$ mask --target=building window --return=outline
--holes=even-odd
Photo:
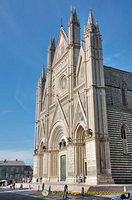
[[[122,105],[125,106],[127,105],[127,86],[124,82],[121,86],[121,90],[122,100]]]
[[[16,169],[16,173],[18,173],[19,169],[17,167]]]
[[[6,167],[6,171],[8,172],[9,171],[9,167]]]
[[[22,167],[21,170],[22,173],[24,173],[24,167]]]
[[[126,126],[124,125],[122,125],[121,130],[121,135],[123,148],[123,153],[126,154],[127,154],[127,137],[126,132],[127,134]]]
[[[10,175],[10,179],[14,178],[13,177],[13,175]]]
[[[6,173],[6,177],[7,179],[9,175],[7,174],[9,173]]]
[[[24,175],[21,175],[21,179],[25,178],[24,177]]]
[[[11,168],[11,172],[15,171],[14,170],[14,168]]]
[[[126,104],[126,97],[125,90],[126,89],[122,88],[122,102],[125,107]]]

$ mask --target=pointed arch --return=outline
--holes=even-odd
[[[43,152],[44,140],[45,139],[41,139],[38,146],[39,153],[42,153]]]
[[[127,124],[122,124],[121,129],[121,135],[122,143],[123,153],[126,154],[128,153],[127,140],[127,135],[129,131],[126,125]]]
[[[87,169],[86,152],[86,142],[85,138],[86,136],[84,123],[83,122],[79,122],[76,127],[75,129],[74,138],[75,144],[76,142],[75,149],[75,172],[77,177],[81,177],[81,182],[83,182],[86,180],[83,178],[87,176]]]
[[[65,140],[68,136],[68,132],[66,127],[64,123],[65,122],[59,121],[57,122],[56,122],[52,128],[52,130],[49,137],[48,148],[51,149],[57,149],[59,148],[59,144],[60,140],[64,138]]]
[[[82,121],[81,121],[77,123],[74,130],[74,139],[76,140],[79,136],[78,135],[78,131],[81,132],[78,130],[82,129],[80,130],[85,131],[86,124]]]

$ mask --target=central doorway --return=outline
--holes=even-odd
[[[66,181],[66,155],[62,155],[61,157],[60,155],[60,180],[62,181]]]

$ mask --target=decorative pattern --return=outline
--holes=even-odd
[[[61,37],[60,43],[58,47],[57,56],[57,60],[61,58],[61,57],[64,53],[65,49],[66,48],[63,40],[62,39]]]

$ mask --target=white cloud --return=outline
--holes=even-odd
[[[17,159],[25,162],[25,164],[30,165],[34,164],[33,163],[33,149],[23,150],[16,150],[9,149],[5,150],[0,150],[0,161],[2,161],[6,159],[8,161],[12,161]]]

